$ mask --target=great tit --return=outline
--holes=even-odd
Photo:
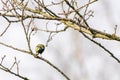
[[[42,54],[45,49],[45,46],[42,44],[38,44],[35,48],[35,49],[37,56],[38,54]]]

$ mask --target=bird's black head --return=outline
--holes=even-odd
[[[42,48],[41,47],[38,51],[39,54],[43,54],[41,53],[45,50]]]

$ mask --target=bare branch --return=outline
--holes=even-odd
[[[24,7],[23,5],[22,15],[21,19],[21,23],[23,27],[26,38],[28,45],[29,50],[32,55],[32,52],[30,44],[29,37],[28,37],[26,29],[23,21],[24,17],[23,18],[24,14],[24,12],[26,5],[27,7],[28,1]],[[29,29],[29,28],[28,27],[28,29]]]
[[[1,45],[5,46],[14,50],[19,51],[24,53],[31,54],[31,52],[25,50],[19,49],[7,44],[0,42]]]
[[[97,45],[103,49],[108,53],[110,53],[108,54],[112,56],[111,57],[117,61],[119,64],[120,62],[120,60],[115,56],[114,55],[112,52],[107,49],[102,45],[96,41],[92,39],[82,32],[80,33],[84,34],[82,35]]]
[[[10,69],[6,67],[3,65],[2,64],[2,63],[4,60],[6,56],[4,56],[0,59],[3,59],[1,60],[0,69],[2,70],[9,73],[14,75],[24,80],[29,80],[29,79],[20,75],[19,74],[12,71],[11,70],[14,66],[16,63],[17,63],[17,68],[19,63],[19,62],[20,61],[16,62],[16,58],[15,61],[11,67]]]
[[[20,61],[19,60],[18,62],[16,57],[13,59],[15,59],[14,63],[12,65],[9,70],[12,70],[15,65],[16,65],[17,69],[17,74],[19,74],[19,65]]]
[[[34,57],[41,60],[45,62],[51,66],[55,69],[60,73],[62,74],[60,75],[63,75],[67,80],[71,80],[68,76],[57,67],[51,63],[51,62],[46,59],[45,58],[34,55]]]
[[[1,60],[0,64],[2,64],[4,59],[5,59],[6,55],[5,54],[2,58],[1,56]]]

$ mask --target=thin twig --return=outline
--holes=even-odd
[[[5,59],[6,55],[5,54],[2,58],[1,56],[1,60],[0,64],[2,64],[4,59]]]
[[[83,17],[85,18],[86,13],[87,13],[88,8],[90,4],[90,1],[92,0],[89,0],[88,3],[88,5],[86,5],[86,9],[85,9]]]
[[[95,1],[91,1],[91,2],[84,5],[77,9],[75,10],[79,11],[88,5],[89,5],[97,1],[98,0],[93,0]],[[71,11],[67,11],[69,12],[62,14],[64,13],[59,13],[59,15],[63,15],[66,14],[67,15],[72,13],[76,11],[72,10]]]
[[[51,63],[51,62],[46,59],[42,57],[37,56],[37,58],[35,55],[35,58],[39,59],[45,62],[51,66],[59,72],[62,74],[60,75],[63,75],[67,80],[71,80],[68,76],[57,67]]]
[[[117,61],[119,64],[120,62],[120,60],[115,56],[114,55],[112,52],[107,49],[102,45],[96,41],[92,39],[82,32],[81,32],[83,35],[85,37],[89,40],[91,41],[103,49],[110,55],[111,55],[111,57]]]
[[[24,80],[30,80],[26,77],[24,77],[20,75],[13,72],[9,69],[0,64],[0,69],[1,69],[6,72],[10,73]]]
[[[24,17],[22,16],[24,16],[24,12],[25,8],[26,7],[28,3],[26,3],[25,7],[24,5],[22,11],[21,24],[22,24],[25,35],[27,42],[29,50],[31,53],[32,55],[32,52],[30,44],[29,37],[28,37],[26,29],[23,21]]]
[[[19,51],[21,52],[30,54],[31,52],[21,49],[17,48],[7,44],[0,42],[1,45],[8,47],[14,50]]]
[[[41,31],[48,32],[57,33],[66,31],[66,30],[68,27],[63,28],[65,29],[57,30],[52,31],[54,30],[45,30],[38,28],[36,29]]]
[[[20,69],[18,68],[19,60],[18,63],[15,57],[15,60],[11,67],[9,68],[6,67],[2,64],[6,56],[5,54],[3,57],[1,57],[0,69],[4,71],[14,75],[24,80],[30,80],[26,77],[21,76],[18,72],[16,73],[10,70],[14,67],[15,63],[17,65],[17,69]]]
[[[12,65],[9,70],[12,70],[16,63],[16,61],[14,61],[14,63]]]
[[[6,27],[4,31],[0,34],[0,36],[3,36],[10,26],[11,22],[10,21],[7,27]],[[5,16],[4,18],[6,18]]]

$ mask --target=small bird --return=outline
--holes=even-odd
[[[35,47],[36,55],[37,57],[40,53],[41,55],[45,49],[45,46],[43,44],[39,44]]]

